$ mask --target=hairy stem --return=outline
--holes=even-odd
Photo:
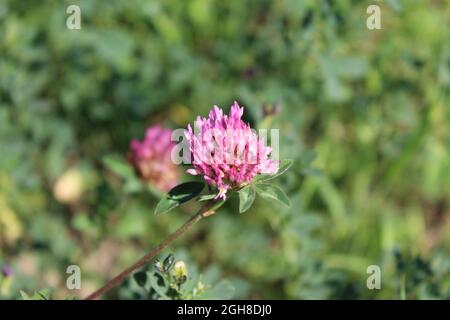
[[[192,216],[179,228],[162,241],[159,245],[149,252],[135,263],[126,269],[109,281],[102,287],[97,290],[85,298],[84,300],[94,300],[98,298],[108,291],[122,283],[125,278],[135,271],[143,266],[158,254],[166,247],[182,235],[196,223],[203,218],[213,214],[219,206],[216,204],[208,202],[198,212]]]

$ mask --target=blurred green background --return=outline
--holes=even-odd
[[[166,251],[187,261],[188,270],[216,274],[208,288],[223,280],[230,285],[219,287],[216,297],[295,299],[400,299],[450,298],[450,2],[413,0],[357,1],[345,0],[215,1],[211,0],[121,1],[28,1],[0,0],[0,266],[13,268],[13,276],[0,275],[0,299],[19,299],[19,289],[29,292],[50,287],[53,297],[85,296],[143,254],[186,220],[197,204],[189,204],[176,211],[156,217],[152,213],[158,199],[139,184],[126,167],[106,165],[105,158],[125,159],[131,138],[142,138],[147,126],[157,123],[173,128],[183,128],[199,114],[205,116],[214,103],[226,109],[236,100],[246,107],[247,119],[256,127],[263,122],[262,107],[279,104],[282,112],[271,120],[271,127],[280,129],[281,157],[295,159],[295,166],[278,181],[291,197],[293,205],[289,210],[259,199],[248,213],[238,215],[236,201],[232,201],[218,214],[202,222]],[[72,292],[66,288],[66,268],[73,263],[82,269],[82,290]],[[81,6],[81,30],[66,29],[66,7],[72,3]],[[381,290],[369,290],[366,285],[368,265],[380,265],[382,274]],[[380,5],[382,30],[367,30],[367,8],[371,4]],[[135,293],[131,279],[108,296],[114,298],[144,297]]]

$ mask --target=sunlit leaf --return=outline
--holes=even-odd
[[[110,155],[103,157],[103,162],[108,169],[109,169],[119,176],[125,179],[129,179],[134,177],[135,175],[132,167],[125,160],[120,157],[111,155]]]
[[[165,213],[169,211],[199,195],[202,191],[204,187],[204,183],[198,182],[186,182],[176,186],[170,190],[166,196],[162,199],[159,202],[155,209],[155,214],[157,215]]]

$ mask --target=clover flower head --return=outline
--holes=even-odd
[[[235,101],[228,115],[224,114],[223,110],[216,106],[210,111],[208,118],[196,118],[194,131],[190,124],[185,134],[189,144],[193,167],[187,171],[191,175],[202,175],[207,183],[218,188],[217,198],[225,199],[227,191],[239,188],[249,183],[259,174],[275,174],[278,170],[279,165],[277,161],[270,159],[271,148],[265,145],[265,141],[246,123],[242,119],[244,108],[239,106]]]
[[[171,152],[175,144],[171,139],[172,130],[156,125],[147,129],[145,137],[142,141],[133,138],[130,144],[130,150],[128,155],[128,159],[142,179],[151,185],[153,185],[161,191],[166,192],[179,183],[180,173],[178,168],[171,160]]]

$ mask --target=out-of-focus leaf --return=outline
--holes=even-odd
[[[21,289],[20,293],[23,300],[49,300],[50,298],[50,290],[48,289],[43,289],[38,291],[37,291],[32,295],[31,296]]]
[[[116,156],[108,155],[103,158],[103,162],[105,165],[107,167],[116,174],[121,177],[125,179],[135,178],[134,177],[134,172],[132,168],[129,164],[128,162],[121,158]]]
[[[271,184],[262,183],[260,184],[256,184],[254,188],[258,194],[259,195],[265,199],[270,201],[274,200],[281,203],[286,206],[290,208],[291,203],[288,197],[281,188],[275,185]]]

